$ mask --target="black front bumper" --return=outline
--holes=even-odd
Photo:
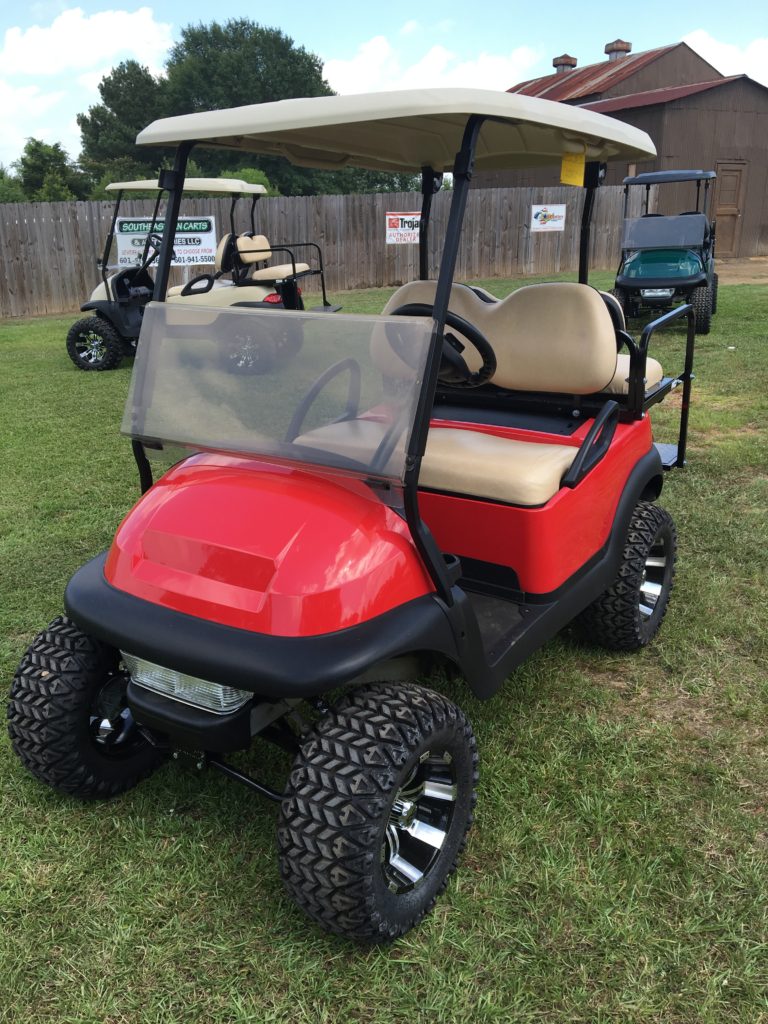
[[[66,613],[85,632],[118,649],[172,669],[213,682],[246,690],[268,699],[313,697],[353,679],[377,664],[401,655],[424,651],[437,652],[459,661],[451,627],[443,605],[431,594],[416,599],[361,624],[329,634],[306,637],[277,637],[243,630],[191,616],[145,601],[113,587],[105,578],[103,570],[106,557],[104,552],[78,570],[67,585],[64,598]]]

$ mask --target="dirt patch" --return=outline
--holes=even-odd
[[[768,284],[768,257],[756,257],[733,259],[723,259],[716,256],[716,270],[721,284]]]

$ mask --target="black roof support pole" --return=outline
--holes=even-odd
[[[159,187],[169,192],[162,242],[162,248],[160,253],[153,297],[153,301],[164,301],[169,278],[176,224],[179,214],[187,161],[194,143],[184,143],[180,144],[176,152],[173,170],[161,170],[159,178]]]
[[[419,228],[419,280],[428,280],[429,266],[428,237],[432,198],[435,192],[439,190],[442,180],[442,174],[436,172],[430,167],[424,166],[421,171],[421,185],[422,199],[421,216]]]
[[[452,583],[445,560],[433,536],[420,516],[417,489],[421,459],[425,450],[441,359],[442,341],[456,261],[478,137],[484,118],[471,116],[465,128],[461,148],[455,159],[453,192],[432,313],[434,322],[429,354],[414,419],[414,425],[407,454],[404,494],[404,508],[411,535],[440,596],[449,607],[453,604]]]
[[[108,298],[112,301],[114,296],[110,294],[110,289],[108,283],[108,264],[109,254],[113,243],[116,224],[119,210],[123,195],[123,190],[119,190],[117,196],[109,231],[106,239],[101,266],[101,276],[106,289]]]
[[[595,162],[591,162],[586,165],[585,172],[585,185],[586,191],[582,213],[579,247],[579,259],[578,282],[584,284],[588,284],[589,268],[589,250],[592,218],[596,191],[600,185],[605,174],[605,165]]]

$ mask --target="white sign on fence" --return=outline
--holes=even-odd
[[[420,212],[410,213],[387,212],[385,215],[386,219],[386,244],[411,244],[419,242],[419,232],[421,217]]]
[[[531,217],[530,228],[531,232],[563,232],[565,226],[566,204],[549,204],[547,205],[533,205],[531,209]]]
[[[214,216],[192,217],[181,216],[178,221],[174,243],[175,258],[172,262],[172,266],[214,265],[217,246],[215,220]],[[117,219],[116,228],[117,250],[117,262],[120,267],[134,266],[141,261],[147,234],[152,226],[152,219],[148,217],[123,217]],[[164,220],[160,219],[154,224],[153,233],[162,234],[164,227]]]

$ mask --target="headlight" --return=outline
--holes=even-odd
[[[255,695],[251,692],[221,685],[166,668],[121,651],[122,658],[133,682],[147,689],[177,701],[218,714],[227,714],[236,711]]]
[[[646,289],[641,289],[641,296],[644,298],[657,298],[670,299],[674,294],[674,288],[650,288]]]

